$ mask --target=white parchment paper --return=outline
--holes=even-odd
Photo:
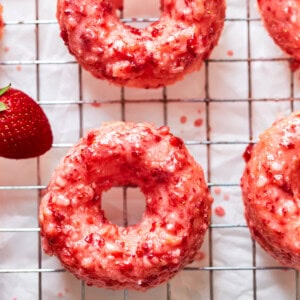
[[[287,57],[272,41],[263,27],[256,9],[255,0],[228,0],[227,19],[222,36],[212,55],[206,72],[204,67],[198,72],[188,75],[184,80],[162,90],[121,89],[94,78],[85,71],[79,72],[79,68],[59,37],[58,26],[55,21],[56,0],[2,0],[6,25],[4,37],[0,44],[0,85],[3,86],[10,82],[17,88],[21,89],[40,102],[52,125],[54,136],[54,147],[39,159],[33,159],[16,161],[0,158],[0,300],[60,299],[77,300],[81,299],[92,300],[120,299],[141,300],[160,299],[185,300],[213,299],[218,300],[251,300],[256,292],[257,299],[290,300],[296,297],[297,278],[294,270],[269,269],[279,265],[258,247],[254,248],[245,224],[239,182],[244,166],[242,155],[252,132],[253,140],[279,116],[291,113],[290,96],[300,96],[299,71],[291,76],[288,60],[271,60]],[[214,199],[212,221],[213,227],[207,236],[198,258],[190,267],[200,268],[181,271],[170,283],[169,287],[164,284],[145,293],[130,291],[112,291],[84,286],[68,272],[51,272],[62,268],[58,261],[43,254],[40,248],[37,215],[41,188],[47,184],[53,170],[71,145],[89,129],[98,126],[104,121],[121,120],[124,116],[125,120],[154,122],[158,127],[167,122],[172,132],[185,140],[190,151],[202,166],[211,184],[211,192]],[[159,1],[148,1],[126,0],[123,17],[159,17]],[[103,204],[110,221],[122,224],[122,189],[115,188],[105,194]],[[139,221],[145,206],[143,197],[137,189],[128,189],[128,219],[131,224]],[[259,269],[255,274],[252,270],[254,260]],[[248,28],[247,17],[250,17],[249,26],[250,40],[248,44]],[[299,109],[299,101],[294,101],[294,109]],[[124,107],[121,102],[122,94],[125,101]],[[246,16],[248,3],[250,16]],[[213,144],[207,146],[208,137]],[[210,98],[209,102],[204,101],[206,95]],[[247,99],[252,96],[251,104]],[[160,101],[166,96],[166,101]]]

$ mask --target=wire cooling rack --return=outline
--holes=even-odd
[[[182,82],[163,89],[145,91],[113,87],[104,82],[95,80],[78,66],[73,57],[69,56],[59,38],[54,6],[51,0],[5,0],[5,38],[1,46],[0,62],[1,84],[5,84],[9,81],[26,91],[40,103],[48,115],[54,131],[55,139],[52,149],[41,158],[21,161],[0,160],[0,300],[55,299],[78,299],[82,300],[107,299],[160,299],[164,300],[187,299],[242,299],[270,299],[275,296],[279,300],[300,299],[299,284],[299,275],[297,271],[280,266],[264,253],[251,239],[243,217],[239,180],[243,169],[242,152],[250,142],[255,142],[260,132],[270,125],[278,114],[286,114],[297,108],[299,97],[299,72],[292,73],[289,68],[289,59],[273,43],[267,35],[256,12],[254,0],[229,0],[224,31],[218,46],[209,60],[205,62],[200,72],[190,75]],[[122,120],[145,121],[169,125],[174,133],[182,137],[191,152],[204,168],[214,200],[212,222],[197,261],[187,267],[168,283],[145,293],[126,291],[108,291],[87,286],[63,270],[57,261],[46,256],[42,253],[37,216],[39,200],[54,167],[71,145],[90,128],[108,120]],[[133,200],[138,198],[138,192],[129,188],[119,189],[115,188],[106,197],[107,214],[126,225],[138,220],[138,211],[143,209]],[[134,18],[124,16],[123,21],[138,24],[156,20],[142,17]],[[113,211],[119,211],[119,216],[114,215]],[[117,207],[109,205],[112,200]]]

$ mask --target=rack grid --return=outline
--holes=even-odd
[[[57,275],[59,281],[63,280],[59,275],[67,273],[59,265],[44,263],[45,257],[41,249],[37,219],[37,211],[38,203],[54,165],[66,151],[87,129],[89,107],[105,107],[104,121],[118,117],[123,121],[136,117],[135,113],[148,109],[148,105],[156,105],[161,110],[158,119],[161,123],[176,129],[172,115],[174,107],[200,107],[204,122],[201,137],[194,127],[195,134],[184,133],[184,142],[204,167],[211,192],[215,199],[215,205],[228,205],[220,195],[224,195],[224,190],[233,195],[241,202],[238,177],[234,176],[223,179],[215,174],[219,159],[223,158],[220,151],[226,149],[226,154],[233,152],[242,154],[242,150],[251,142],[255,142],[260,130],[265,124],[256,126],[260,116],[258,107],[266,108],[270,107],[271,111],[287,113],[297,108],[298,84],[297,78],[298,72],[294,73],[288,68],[289,58],[274,50],[274,56],[257,56],[253,54],[256,26],[262,27],[260,17],[254,12],[255,0],[228,0],[228,6],[236,6],[245,12],[226,17],[227,29],[237,25],[245,29],[245,56],[237,59],[233,54],[221,57],[214,55],[204,63],[198,77],[190,79],[201,84],[201,91],[186,97],[175,97],[176,93],[169,87],[156,91],[148,91],[143,101],[139,97],[139,91],[105,86],[109,95],[97,100],[89,96],[88,88],[95,88],[88,84],[92,79],[77,64],[73,58],[64,54],[60,57],[45,57],[42,50],[45,42],[43,35],[47,27],[57,27],[56,19],[42,17],[46,4],[53,6],[49,0],[25,0],[26,8],[31,9],[31,17],[25,20],[18,18],[6,18],[5,23],[7,31],[17,32],[21,28],[29,27],[35,30],[33,52],[30,58],[8,58],[0,53],[0,72],[5,72],[1,79],[1,85],[6,80],[15,81],[8,71],[15,67],[28,68],[34,73],[34,87],[30,92],[54,120],[53,111],[63,106],[66,113],[70,113],[77,130],[71,131],[72,139],[56,139],[49,155],[23,163],[0,160],[0,169],[10,168],[6,172],[12,174],[20,168],[30,168],[29,175],[35,178],[34,183],[20,180],[16,184],[0,175],[0,262],[0,299],[7,300],[18,299],[78,299],[83,300],[106,299],[122,299],[127,300],[156,298],[169,300],[182,299],[231,299],[254,300],[273,295],[265,294],[264,285],[267,281],[262,273],[267,273],[271,277],[269,284],[278,286],[280,291],[275,299],[300,299],[298,271],[280,266],[266,256],[250,238],[243,216],[242,206],[239,206],[239,216],[228,220],[214,215],[203,248],[206,257],[201,261],[188,266],[173,280],[154,291],[141,294],[128,291],[114,292],[98,290],[88,287],[82,282],[72,281],[77,287],[50,293],[47,286],[48,274]],[[51,67],[71,70],[78,87],[75,97],[65,98],[56,97],[49,99],[44,91],[48,73],[47,69]],[[243,64],[246,75],[242,79],[246,92],[244,96],[232,94],[221,96],[223,91],[215,93],[216,69],[221,65],[232,66],[236,64]],[[270,63],[283,67],[288,91],[272,94],[256,93],[256,66],[266,66]],[[28,234],[33,236],[36,244],[35,257],[36,263],[34,267],[13,265],[10,259],[5,263],[9,239],[15,239]],[[15,217],[6,208],[4,201],[13,202],[24,193],[35,210],[35,221],[25,226],[9,226],[1,221],[2,217]],[[218,134],[218,118],[222,117],[223,106],[234,109],[238,106],[246,117],[240,125],[246,130],[246,134],[230,135]],[[242,237],[244,243],[249,244],[247,255],[235,264],[223,262],[221,252],[227,252],[217,244],[223,238],[235,236]],[[14,290],[6,291],[4,287],[9,286],[8,281],[21,274],[30,276],[29,281],[34,284],[35,294],[26,294],[28,281],[19,282],[17,288],[18,297],[13,295]],[[124,225],[128,224],[128,205],[130,190],[125,188],[115,192],[122,197],[122,216]],[[123,22],[132,23],[153,22],[157,18],[123,18]],[[199,294],[190,294],[192,289],[189,285],[194,276],[199,287]],[[18,0],[4,0],[2,5],[12,7],[12,3],[17,6]],[[23,248],[13,250],[16,256],[23,256]],[[226,282],[227,274],[236,272],[236,275]],[[273,274],[280,274],[279,278],[289,277],[283,283]],[[15,82],[20,83],[25,72]],[[236,278],[238,282],[232,282],[232,278]],[[180,289],[184,282],[187,286]],[[242,169],[240,164],[237,173]],[[211,130],[217,125],[216,131]],[[245,287],[240,286],[244,281]],[[49,79],[51,85],[51,72]]]

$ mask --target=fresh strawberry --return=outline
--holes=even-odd
[[[35,157],[43,154],[51,148],[53,137],[49,122],[45,114],[39,105],[30,97],[21,91],[11,88],[10,85],[0,90],[0,156],[15,159],[19,159]]]

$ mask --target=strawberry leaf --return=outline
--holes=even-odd
[[[11,86],[11,84],[9,84],[9,85],[5,87],[0,89],[0,96],[4,95],[9,89]]]
[[[7,110],[7,108],[8,108],[6,104],[2,102],[0,102],[0,112]]]

